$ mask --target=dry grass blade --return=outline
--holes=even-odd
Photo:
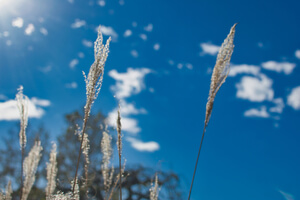
[[[235,28],[237,24],[234,24],[231,29],[230,32],[227,37],[224,41],[219,51],[217,58],[216,64],[215,64],[211,79],[210,89],[209,94],[208,101],[206,105],[206,111],[205,122],[202,135],[195,166],[192,180],[189,193],[188,200],[190,200],[191,192],[192,192],[193,184],[197,168],[197,166],[202,146],[207,125],[208,125],[211,115],[213,107],[213,105],[215,97],[221,86],[225,81],[229,73],[230,69],[230,61],[233,51],[234,46],[233,42],[235,34]]]
[[[95,60],[91,67],[89,71],[88,76],[87,77],[83,71],[83,73],[85,78],[86,86],[86,93],[87,97],[86,104],[84,108],[84,120],[82,128],[82,135],[78,158],[77,161],[75,177],[74,176],[73,193],[74,193],[78,170],[80,158],[82,153],[83,143],[86,137],[85,138],[85,133],[87,121],[89,117],[92,105],[97,97],[100,91],[102,85],[104,69],[105,63],[107,59],[109,51],[109,44],[111,40],[111,38],[108,39],[105,45],[102,44],[103,40],[103,37],[99,26],[98,32],[98,36],[94,44],[94,52]],[[84,173],[87,174],[87,171]],[[87,176],[86,179],[87,181]]]
[[[6,187],[5,196],[5,200],[11,200],[12,199],[12,195],[11,197],[13,191],[12,190],[11,181],[9,181]]]

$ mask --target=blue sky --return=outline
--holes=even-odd
[[[36,125],[43,123],[50,132],[53,140],[65,127],[63,115],[82,108],[85,103],[85,86],[82,71],[87,72],[93,61],[93,43],[97,36],[97,27],[101,25],[105,40],[111,35],[110,53],[106,63],[103,85],[98,98],[93,107],[94,112],[101,110],[114,121],[118,99],[121,99],[124,137],[124,155],[129,164],[139,163],[159,169],[172,170],[181,176],[183,190],[188,191],[203,127],[211,74],[219,48],[234,23],[239,22],[236,30],[235,47],[231,62],[231,70],[229,76],[217,95],[200,158],[193,191],[192,199],[257,200],[296,200],[300,198],[299,145],[300,139],[298,123],[300,119],[300,88],[299,77],[300,52],[299,1],[284,1],[222,1],[218,0],[202,1],[188,0],[184,1],[156,0],[133,1],[129,0],[112,1],[104,0],[0,0],[0,117],[1,135],[7,134],[7,130],[17,122],[18,114],[13,100],[19,86],[24,85],[24,92],[30,99],[29,123]]]

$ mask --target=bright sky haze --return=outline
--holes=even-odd
[[[103,84],[99,95],[92,108],[93,113],[100,111],[109,117],[109,126],[115,126],[118,104],[120,100],[124,138],[124,155],[129,164],[142,164],[158,169],[171,170],[180,175],[182,188],[187,198],[204,122],[206,101],[208,97],[211,75],[219,49],[234,23],[238,23],[234,42],[235,46],[231,61],[231,67],[229,75],[216,97],[212,114],[206,133],[200,158],[191,199],[226,200],[300,200],[300,139],[298,122],[300,122],[300,50],[299,1],[269,1],[207,0],[202,1],[190,0],[146,0],[142,1],[124,0],[0,0],[0,116],[1,138],[19,121],[19,115],[16,105],[15,96],[20,85],[24,86],[24,92],[29,98],[29,123],[33,126],[43,123],[50,132],[53,141],[65,128],[64,115],[73,111],[82,109],[85,103],[85,84],[82,71],[87,73],[94,60],[94,52],[93,47],[99,25],[104,36],[104,42],[111,36],[110,51],[105,67]]]

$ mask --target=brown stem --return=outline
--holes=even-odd
[[[196,162],[194,171],[192,180],[189,192],[188,200],[190,200],[191,192],[192,192],[193,184],[196,173],[198,162],[202,146],[202,144],[203,142],[206,129],[206,125],[205,124],[203,131],[201,140],[198,153]]]

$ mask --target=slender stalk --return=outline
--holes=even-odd
[[[120,200],[122,200],[122,167],[121,163],[122,149],[122,142],[121,123],[120,107],[120,103],[119,105],[117,121],[117,125],[118,139],[117,144],[118,148],[119,162],[119,172],[120,180],[119,184],[120,196]]]
[[[81,141],[81,145],[79,151],[78,159],[77,160],[76,170],[73,186],[72,193],[74,194],[76,182],[77,176],[79,165],[79,163],[82,151],[82,147],[84,138],[85,131],[87,122],[87,117],[85,113],[85,115],[83,125],[82,134]]]
[[[20,199],[22,199],[23,184],[23,169],[24,155],[25,154],[24,151],[24,146],[22,146],[22,151],[21,149],[22,153],[21,151],[22,156],[21,161],[21,188],[20,195]]]
[[[196,173],[198,162],[199,159],[202,146],[202,144],[203,142],[206,129],[206,125],[203,130],[202,136],[199,148],[197,157],[195,165],[195,167],[193,175],[191,184],[189,192],[188,200],[190,200],[190,198],[192,190],[194,180]]]

